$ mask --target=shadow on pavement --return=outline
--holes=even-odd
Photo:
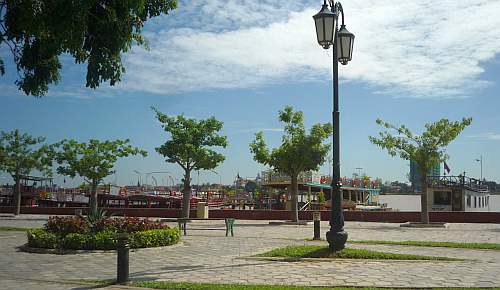
[[[149,278],[146,276],[140,276],[143,275],[147,275],[149,276],[154,275],[158,275],[163,273],[188,272],[199,270],[210,269],[222,269],[229,268],[233,269],[239,267],[253,266],[257,266],[269,264],[274,263],[271,261],[262,261],[264,262],[252,263],[242,263],[226,265],[215,267],[208,265],[184,266],[171,266],[163,267],[157,271],[152,271],[150,270],[131,273],[131,279],[136,279],[143,280]]]

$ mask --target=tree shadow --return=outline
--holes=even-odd
[[[231,269],[244,267],[251,266],[258,266],[272,264],[272,261],[262,261],[254,263],[241,263],[225,265],[218,266],[208,265],[179,266],[169,266],[163,267],[155,271],[147,270],[131,273],[131,278],[134,279],[144,280],[145,279],[156,280],[149,277],[152,275],[156,275],[168,273],[188,272],[193,271],[199,270],[214,269]],[[142,276],[146,274],[148,276]]]

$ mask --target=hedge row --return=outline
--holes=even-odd
[[[116,233],[112,231],[104,231],[93,233],[70,233],[65,236],[57,235],[44,229],[35,229],[27,232],[28,242],[28,247],[39,248],[62,249],[87,250],[109,250],[116,249],[117,245],[117,240]],[[164,229],[156,229],[137,232],[134,232],[129,235],[129,244],[131,248],[141,248],[165,246],[176,244],[180,239],[180,231],[176,228],[166,228]]]
[[[51,216],[48,220],[44,228],[49,232],[62,236],[72,233],[86,234],[90,232],[110,231],[117,232],[125,232],[129,233],[150,230],[167,228],[168,226],[164,222],[134,217],[121,217],[119,218],[103,217],[94,221],[90,222],[83,217],[79,216],[71,216],[67,217]]]

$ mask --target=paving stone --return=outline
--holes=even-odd
[[[435,287],[483,287],[500,286],[500,277],[496,275],[500,270],[500,251],[487,251],[464,249],[349,244],[349,247],[361,248],[392,252],[461,258],[475,260],[463,262],[380,261],[340,260],[325,262],[300,262],[296,263],[250,260],[241,258],[282,246],[291,245],[321,245],[322,243],[305,241],[312,236],[313,226],[269,226],[266,221],[243,221],[237,220],[237,236],[227,238],[217,231],[190,231],[180,246],[135,250],[130,253],[130,271],[132,279],[164,280],[171,281],[258,284],[285,284],[327,286],[339,285],[362,286]],[[111,279],[115,277],[116,257],[115,253],[88,253],[72,255],[31,254],[17,251],[16,247],[25,243],[25,232],[0,232],[0,289],[72,289],[73,285],[53,283],[54,280],[69,279]],[[421,240],[471,242],[489,242],[500,243],[500,225],[490,224],[451,224],[447,229],[403,229],[397,224],[346,222],[346,228],[352,240]],[[0,217],[0,226],[42,226],[43,220],[30,219],[22,220],[4,220]],[[322,222],[323,237],[328,228],[326,222]],[[33,282],[27,279],[34,277],[42,282]],[[200,223],[194,227],[202,228],[207,225]]]

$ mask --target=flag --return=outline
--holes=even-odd
[[[451,170],[447,164],[448,163],[444,162],[444,170],[449,174]]]

